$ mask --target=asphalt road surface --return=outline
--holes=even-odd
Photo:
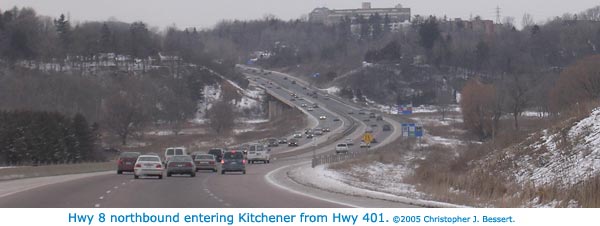
[[[256,207],[291,208],[374,207],[408,207],[403,204],[326,192],[290,182],[282,168],[310,159],[312,150],[305,148],[313,145],[313,140],[302,137],[300,147],[288,147],[284,145],[272,148],[272,160],[270,164],[248,164],[246,175],[232,173],[224,175],[201,170],[196,177],[182,176],[164,177],[164,179],[152,178],[133,179],[133,174],[118,174],[100,175],[42,186],[8,195],[0,196],[0,207],[78,207],[87,208],[91,207],[122,208],[137,207],[160,208],[178,207],[209,208],[252,208]],[[327,141],[337,134],[341,133],[353,123],[357,125],[356,130],[348,136],[355,141],[351,151],[359,151],[360,136],[366,128],[372,128],[374,137],[381,142],[387,139],[395,131],[381,131],[382,126],[388,122],[371,119],[367,122],[368,115],[359,115],[357,107],[335,98],[324,99],[321,91],[318,99],[305,95],[313,90],[299,80],[293,85],[291,78],[279,73],[271,73],[267,75],[246,69],[247,73],[255,85],[263,86],[279,98],[292,104],[312,116],[312,127],[330,127],[331,131],[318,138],[316,143],[331,143],[314,151],[320,154],[333,152],[333,147],[338,141]],[[310,112],[301,107],[302,103],[310,104],[317,103],[319,107]],[[280,172],[274,176],[279,186],[265,176],[275,171]],[[290,101],[292,92],[300,96],[301,100]],[[322,115],[327,116],[326,120],[317,120]],[[291,134],[281,135],[290,138]],[[340,117],[340,121],[332,120]],[[294,192],[288,189],[294,187]],[[347,137],[341,137],[342,141]]]

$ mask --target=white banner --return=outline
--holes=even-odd
[[[0,211],[0,224],[13,226],[22,225],[45,225],[76,226],[91,225],[102,226],[125,225],[236,225],[240,226],[261,225],[309,225],[313,226],[336,225],[376,225],[380,226],[405,225],[506,225],[519,226],[560,225],[595,226],[600,225],[597,216],[600,211],[596,209],[493,209],[463,208],[447,209],[443,208],[403,209],[386,208],[382,209],[361,208],[355,209],[219,209],[88,209],[47,209],[37,208],[31,209],[21,208],[17,209],[5,208]]]

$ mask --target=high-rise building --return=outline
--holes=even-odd
[[[399,23],[410,22],[411,16],[411,8],[404,8],[399,4],[393,8],[371,8],[371,2],[362,2],[362,8],[358,9],[338,9],[340,10],[326,8],[326,7],[315,8],[309,15],[309,21],[311,22],[322,23],[330,25],[332,24],[339,23],[342,19],[346,17],[353,21],[357,18],[361,16],[365,18],[369,18],[372,15],[378,14],[382,17],[388,16],[390,23]]]

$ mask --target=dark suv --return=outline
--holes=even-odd
[[[234,171],[241,172],[246,175],[246,160],[242,152],[236,151],[228,151],[223,154],[223,157],[221,163],[222,164],[221,169],[221,174],[225,174],[226,172],[230,172]]]
[[[220,162],[222,159],[223,154],[224,150],[220,148],[213,148],[208,151],[208,154],[210,154],[214,155],[217,162]]]
[[[140,152],[122,152],[119,156],[117,163],[118,165],[117,174],[121,174],[124,172],[134,172],[134,167],[138,157],[140,156]]]

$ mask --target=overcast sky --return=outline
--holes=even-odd
[[[256,19],[271,14],[285,20],[299,18],[306,15],[316,7],[324,6],[332,9],[359,8],[361,3],[368,0],[0,0],[0,9],[4,11],[14,6],[21,7],[33,7],[39,14],[53,17],[57,17],[62,13],[69,14],[73,21],[102,21],[111,18],[126,22],[143,21],[152,26],[162,28],[174,24],[180,28],[192,27],[209,28],[221,20],[246,19]],[[496,6],[500,6],[502,17],[510,16],[515,18],[516,25],[520,25],[523,14],[527,12],[533,16],[536,22],[545,21],[549,18],[567,13],[577,13],[600,4],[599,0],[462,0],[371,0],[372,7],[377,8],[392,7],[399,4],[412,9],[412,14],[446,16],[450,18],[462,18],[467,19],[471,16],[479,15],[483,18],[495,20],[496,16],[495,10]]]

